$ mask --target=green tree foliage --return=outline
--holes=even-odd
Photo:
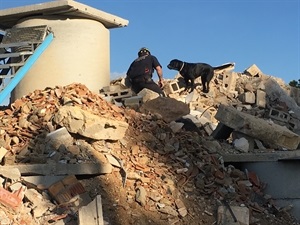
[[[297,80],[299,81],[294,80],[290,81],[289,84],[289,85],[293,87],[300,88],[300,79]]]

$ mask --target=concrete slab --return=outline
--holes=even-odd
[[[103,217],[102,206],[101,196],[99,194],[89,205],[82,207],[79,210],[79,225],[83,225],[87,224],[92,225],[103,225],[104,223]]]
[[[235,221],[228,208],[224,206],[220,206],[218,209],[218,224],[231,225],[249,225],[249,220],[250,216],[249,215],[250,213],[248,208],[244,207],[235,206],[231,206],[232,212],[236,218],[237,221]]]
[[[94,20],[99,22],[103,24],[107,29],[114,28],[123,27],[128,25],[129,21],[114,15],[105,12],[77,2],[72,0],[61,0],[59,1],[53,1],[44,3],[25,6],[0,10],[0,29],[5,30],[10,28],[17,24],[19,20],[28,17],[36,15],[57,15],[69,17],[82,18]]]
[[[231,154],[226,154],[222,155],[224,162],[274,162],[282,160],[293,160],[300,159],[300,150],[295,150],[293,151],[284,151],[266,152],[252,153],[254,152],[249,153]]]
[[[227,126],[235,130],[248,135],[259,140],[277,145],[288,149],[293,150],[297,149],[297,148],[300,143],[300,136],[287,129],[286,127],[275,124],[261,118],[258,118],[249,114],[239,111],[233,107],[227,106],[221,104],[218,109],[217,113],[215,116],[216,119]]]
[[[66,164],[59,163],[55,164],[35,164],[13,165],[1,166],[0,169],[2,172],[9,171],[13,169],[18,169],[20,172],[22,176],[31,175],[72,175],[70,174],[79,175],[91,175],[111,173],[112,172],[112,168],[111,164],[107,163],[93,163],[71,164]]]
[[[44,189],[48,189],[51,185],[65,178],[65,176],[55,176],[51,175],[53,176],[23,176],[22,179],[26,182],[33,184],[39,187],[43,187]]]

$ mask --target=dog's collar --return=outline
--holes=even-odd
[[[179,71],[180,73],[183,68],[185,63],[183,61],[183,63]]]

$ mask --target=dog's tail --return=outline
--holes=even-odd
[[[219,73],[224,71],[233,70],[235,66],[235,63],[228,63],[215,67],[213,67],[214,71],[214,72]]]

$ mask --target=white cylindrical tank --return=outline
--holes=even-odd
[[[11,97],[12,102],[21,97],[37,89],[43,89],[47,87],[64,86],[73,83],[81,83],[85,85],[92,91],[98,93],[101,88],[109,85],[110,79],[110,37],[109,31],[102,23],[92,20],[80,18],[70,18],[55,16],[45,16],[41,17],[33,17],[27,18],[19,22],[15,27],[27,27],[43,25],[48,25],[51,29],[54,35],[54,39],[30,69],[22,80],[13,91]]]

